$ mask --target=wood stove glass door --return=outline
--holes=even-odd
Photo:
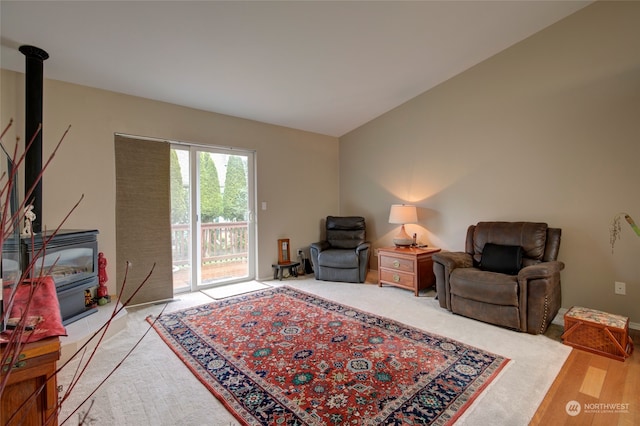
[[[253,153],[241,150],[182,145],[172,145],[171,156],[171,182],[173,271],[174,292],[189,291],[235,282],[255,279],[255,224],[253,220],[254,198]]]

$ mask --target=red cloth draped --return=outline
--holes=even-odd
[[[45,338],[57,336],[67,336],[66,330],[63,325],[54,280],[49,276],[29,280],[19,283],[16,289],[8,323],[16,325],[24,319],[26,327],[21,337],[21,343],[34,342]],[[20,327],[13,329],[8,329],[0,334],[0,343],[8,342],[12,333],[19,332]],[[5,308],[9,304],[13,286],[3,287]]]

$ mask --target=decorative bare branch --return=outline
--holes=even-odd
[[[27,324],[27,312],[43,276],[48,274],[53,266],[45,268],[43,263],[37,278],[34,273],[38,257],[43,259],[48,245],[84,199],[84,193],[52,232],[43,231],[41,247],[34,253],[34,236],[32,235],[32,246],[31,260],[12,287],[10,296],[2,302],[7,306],[7,316],[11,311],[15,300],[17,286],[26,284],[31,285],[28,299],[21,315],[4,348],[0,362],[0,366],[13,365],[12,360],[17,358],[24,345],[23,339]],[[57,408],[50,418],[46,420],[47,424],[53,423],[60,412],[61,404],[66,401],[78,381],[86,372],[88,367],[99,348],[113,320],[131,301],[150,278],[155,268],[155,263],[149,273],[133,292],[125,302],[121,300],[127,279],[129,263],[127,263],[122,289],[109,319],[50,377],[24,401],[7,421],[11,422],[23,408],[34,404],[38,397],[44,390],[47,384],[51,380],[72,361],[80,359],[72,380],[64,395],[58,402]],[[17,180],[17,170],[24,162],[26,153],[41,129],[40,125],[22,153],[18,155],[18,142],[15,146],[9,173],[3,173],[0,178],[6,180],[0,189],[0,208],[0,258],[5,241],[14,235],[24,214],[24,209],[35,187],[42,178],[44,172],[51,162],[71,128],[69,125],[45,163],[32,186],[27,192],[22,202],[15,206],[11,206],[13,193]],[[152,328],[152,324],[131,349],[102,381],[72,413],[63,423],[68,421],[70,416],[77,412],[124,362]],[[12,368],[8,368],[7,372],[0,377],[0,398],[6,388]],[[90,419],[89,414],[93,405],[93,400],[88,409],[80,414],[79,421],[82,425]],[[12,119],[0,135],[0,148],[8,155],[2,141],[12,124]],[[87,348],[92,341],[96,343],[90,352]],[[10,211],[11,207],[17,207],[15,212]]]

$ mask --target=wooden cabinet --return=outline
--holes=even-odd
[[[58,337],[53,337],[24,345],[18,356],[3,366],[0,378],[6,374],[10,364],[12,369],[0,401],[0,425],[57,425],[57,386],[55,374],[57,361],[60,355],[60,342]],[[44,389],[38,396],[33,399],[33,403],[25,405],[18,414],[14,416],[11,422],[7,422],[24,401],[30,398],[44,384]],[[6,345],[1,345],[0,354],[6,350]]]
[[[440,251],[440,248],[394,247],[378,249],[378,266],[379,280],[378,285],[387,284],[412,290],[417,297],[420,290],[426,289],[435,284],[435,277],[433,271],[433,266],[432,255]]]

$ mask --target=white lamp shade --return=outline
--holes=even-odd
[[[404,224],[417,222],[417,211],[416,207],[412,205],[396,204],[391,206],[389,218],[389,223],[396,224],[401,224],[402,226],[399,233],[393,239],[394,244],[401,247],[406,246],[411,246],[414,242],[412,238],[405,232]]]
[[[400,224],[417,223],[417,209],[415,205],[393,204],[391,208],[389,216],[389,223],[394,224]]]

